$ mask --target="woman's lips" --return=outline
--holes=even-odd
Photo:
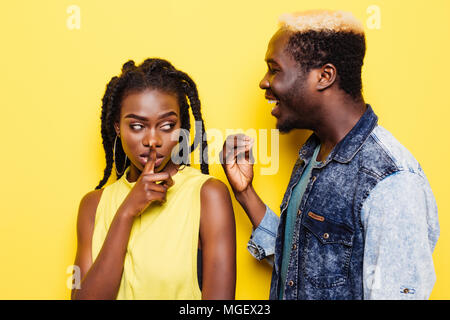
[[[163,156],[157,156],[155,163],[155,168],[159,167],[162,163],[165,157]],[[143,155],[139,156],[140,161],[143,166],[145,166],[148,160],[148,156],[144,156]]]

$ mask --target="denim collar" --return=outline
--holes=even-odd
[[[367,108],[363,115],[347,135],[335,146],[325,162],[322,165],[326,165],[329,161],[334,160],[341,163],[349,163],[362,146],[378,123],[378,118],[368,103]],[[316,147],[321,142],[314,132],[305,143],[299,152],[299,157],[307,163],[312,156]]]

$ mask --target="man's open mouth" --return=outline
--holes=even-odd
[[[276,98],[268,97],[266,95],[266,99],[269,101],[267,102],[273,106],[272,109],[271,113],[274,117],[279,118],[280,114],[279,104],[280,104],[279,100],[275,99]]]

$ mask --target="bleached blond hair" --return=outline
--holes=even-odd
[[[293,13],[288,13],[282,14],[279,18],[279,24],[281,28],[285,28],[295,32],[303,32],[314,31],[321,32],[325,31],[336,32],[348,32],[358,34],[364,34],[364,28],[362,23],[349,12],[342,11],[322,10],[312,10]]]
[[[283,14],[279,19],[281,30],[286,30],[291,33],[285,50],[298,62],[304,72],[308,72],[314,68],[320,68],[328,63],[333,64],[336,68],[338,76],[338,86],[357,100],[362,96],[362,85],[361,72],[366,49],[364,29],[362,23],[354,17],[351,13],[342,11],[320,10],[313,10],[290,14]]]

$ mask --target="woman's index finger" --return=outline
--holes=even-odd
[[[156,160],[156,149],[152,147],[151,146],[149,153],[147,162],[144,168],[144,173],[149,173],[153,174]]]

